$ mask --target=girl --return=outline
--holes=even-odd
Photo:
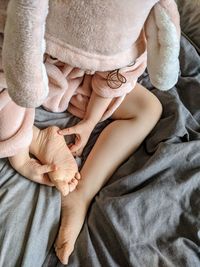
[[[77,184],[77,179],[71,181],[76,175],[77,169],[74,163],[67,182],[72,183],[71,193],[62,197],[61,227],[55,245],[56,253],[62,263],[66,264],[73,248],[84,221],[87,210],[94,196],[106,182],[119,165],[135,151],[154,127],[162,114],[162,106],[158,98],[137,82],[138,77],[143,73],[148,63],[148,69],[153,85],[162,90],[170,89],[177,82],[179,67],[178,61],[180,36],[179,17],[175,2],[171,0],[127,1],[125,6],[122,1],[113,0],[105,1],[67,1],[50,1],[49,13],[45,30],[46,48],[45,67],[42,63],[44,48],[44,29],[48,6],[48,1],[33,1],[11,0],[9,5],[4,38],[3,55],[4,69],[7,83],[5,87],[14,101],[23,107],[18,114],[18,125],[12,135],[18,134],[24,122],[20,113],[34,112],[31,108],[41,104],[45,108],[54,112],[61,112],[67,110],[76,116],[82,119],[79,124],[67,129],[58,130],[54,127],[41,131],[33,126],[33,140],[31,134],[26,143],[26,148],[31,142],[30,151],[44,164],[55,164],[58,157],[62,162],[62,153],[66,154],[63,161],[67,164],[67,157],[73,161],[63,141],[63,135],[76,134],[75,143],[70,145],[70,149],[73,155],[81,155],[91,133],[97,123],[109,117],[113,118],[112,122],[103,130],[80,171],[81,178]],[[32,132],[33,116],[29,120],[27,132]],[[5,147],[11,137],[7,136],[0,144]],[[1,125],[5,125],[6,111],[1,119]],[[61,143],[58,154],[56,140]],[[49,80],[49,93],[48,93],[46,72]],[[14,156],[17,162],[19,155],[16,151]],[[47,171],[53,171],[51,166]],[[14,162],[13,167],[18,169]],[[22,148],[25,143],[18,147]],[[65,163],[60,169],[64,168]]]

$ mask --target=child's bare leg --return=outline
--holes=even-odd
[[[69,192],[74,190],[77,184],[77,180],[75,177],[79,178],[77,174],[78,168],[75,159],[66,145],[64,137],[58,134],[59,128],[55,126],[49,127],[43,130],[39,130],[35,125],[33,128],[33,139],[30,147],[30,151],[36,158],[40,160],[41,163],[46,164],[52,164],[56,165],[57,169],[53,171],[48,174],[50,179],[63,194],[63,195],[67,195]]]
[[[153,128],[160,118],[162,111],[162,106],[157,98],[145,88],[138,84],[137,84],[133,91],[128,95],[120,106],[112,116],[116,120],[107,126],[102,132],[87,159],[81,171],[81,176],[82,178],[77,187],[73,192],[66,197],[62,197],[62,215],[60,231],[55,246],[56,252],[58,257],[62,263],[67,264],[69,256],[73,250],[75,242],[82,227],[88,207],[92,199],[100,189],[107,181],[112,174],[121,163],[136,150]]]

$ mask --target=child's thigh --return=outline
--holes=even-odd
[[[157,117],[159,114],[159,118],[162,112],[162,106],[160,102],[156,96],[147,89],[138,83],[137,83],[134,89],[128,94],[127,94],[125,98],[121,104],[116,110],[113,114],[112,117],[114,119],[129,119],[147,116],[151,117],[153,116]]]

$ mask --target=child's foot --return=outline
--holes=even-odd
[[[84,200],[79,194],[77,189],[75,189],[72,193],[65,197],[62,197],[62,207],[61,220],[61,224],[59,232],[57,239],[55,243],[55,248],[56,254],[59,259],[63,264],[67,264],[68,262],[69,257],[73,251],[76,240],[80,232],[84,222],[88,207],[89,203],[85,201]]]
[[[36,157],[44,164],[53,164],[57,167],[56,171],[49,173],[49,177],[54,184],[55,184],[59,191],[66,195],[75,189],[78,182],[77,179],[80,179],[80,174],[78,173],[78,169],[77,164],[74,158],[66,144],[64,137],[58,134],[59,127],[54,126],[50,127],[43,130],[40,130],[34,126],[33,131],[33,140],[31,144],[30,151]]]

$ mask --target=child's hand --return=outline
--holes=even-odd
[[[60,192],[65,196],[74,190],[76,187],[80,178],[80,175],[78,171],[78,167],[76,162],[71,152],[67,146],[65,140],[63,136],[58,134],[59,127],[52,126],[42,130],[39,129],[34,126],[33,129],[33,138],[30,147],[30,151],[41,163],[46,164],[52,164],[56,165],[56,169],[48,174],[51,181]]]
[[[23,152],[15,156],[9,158],[10,163],[13,168],[19,173],[28,179],[38,183],[50,186],[54,186],[52,182],[50,180],[47,173],[54,171],[55,171],[56,166],[52,165],[42,165],[38,160],[28,157],[30,156],[26,153],[23,155],[21,154],[25,152]]]
[[[69,145],[70,150],[74,156],[79,156],[81,155],[84,148],[87,143],[92,132],[95,126],[91,121],[87,120],[83,120],[76,124],[76,125],[69,128],[63,129],[64,130],[59,130],[58,133],[62,135],[70,135],[74,134],[76,136],[75,139],[75,143]]]
[[[43,184],[50,186],[54,186],[54,185],[50,180],[48,176],[48,173],[53,171],[55,170],[55,166],[53,165],[42,165],[38,160],[31,158],[17,171],[21,172],[22,175],[29,179],[33,180],[33,181],[38,183]]]

